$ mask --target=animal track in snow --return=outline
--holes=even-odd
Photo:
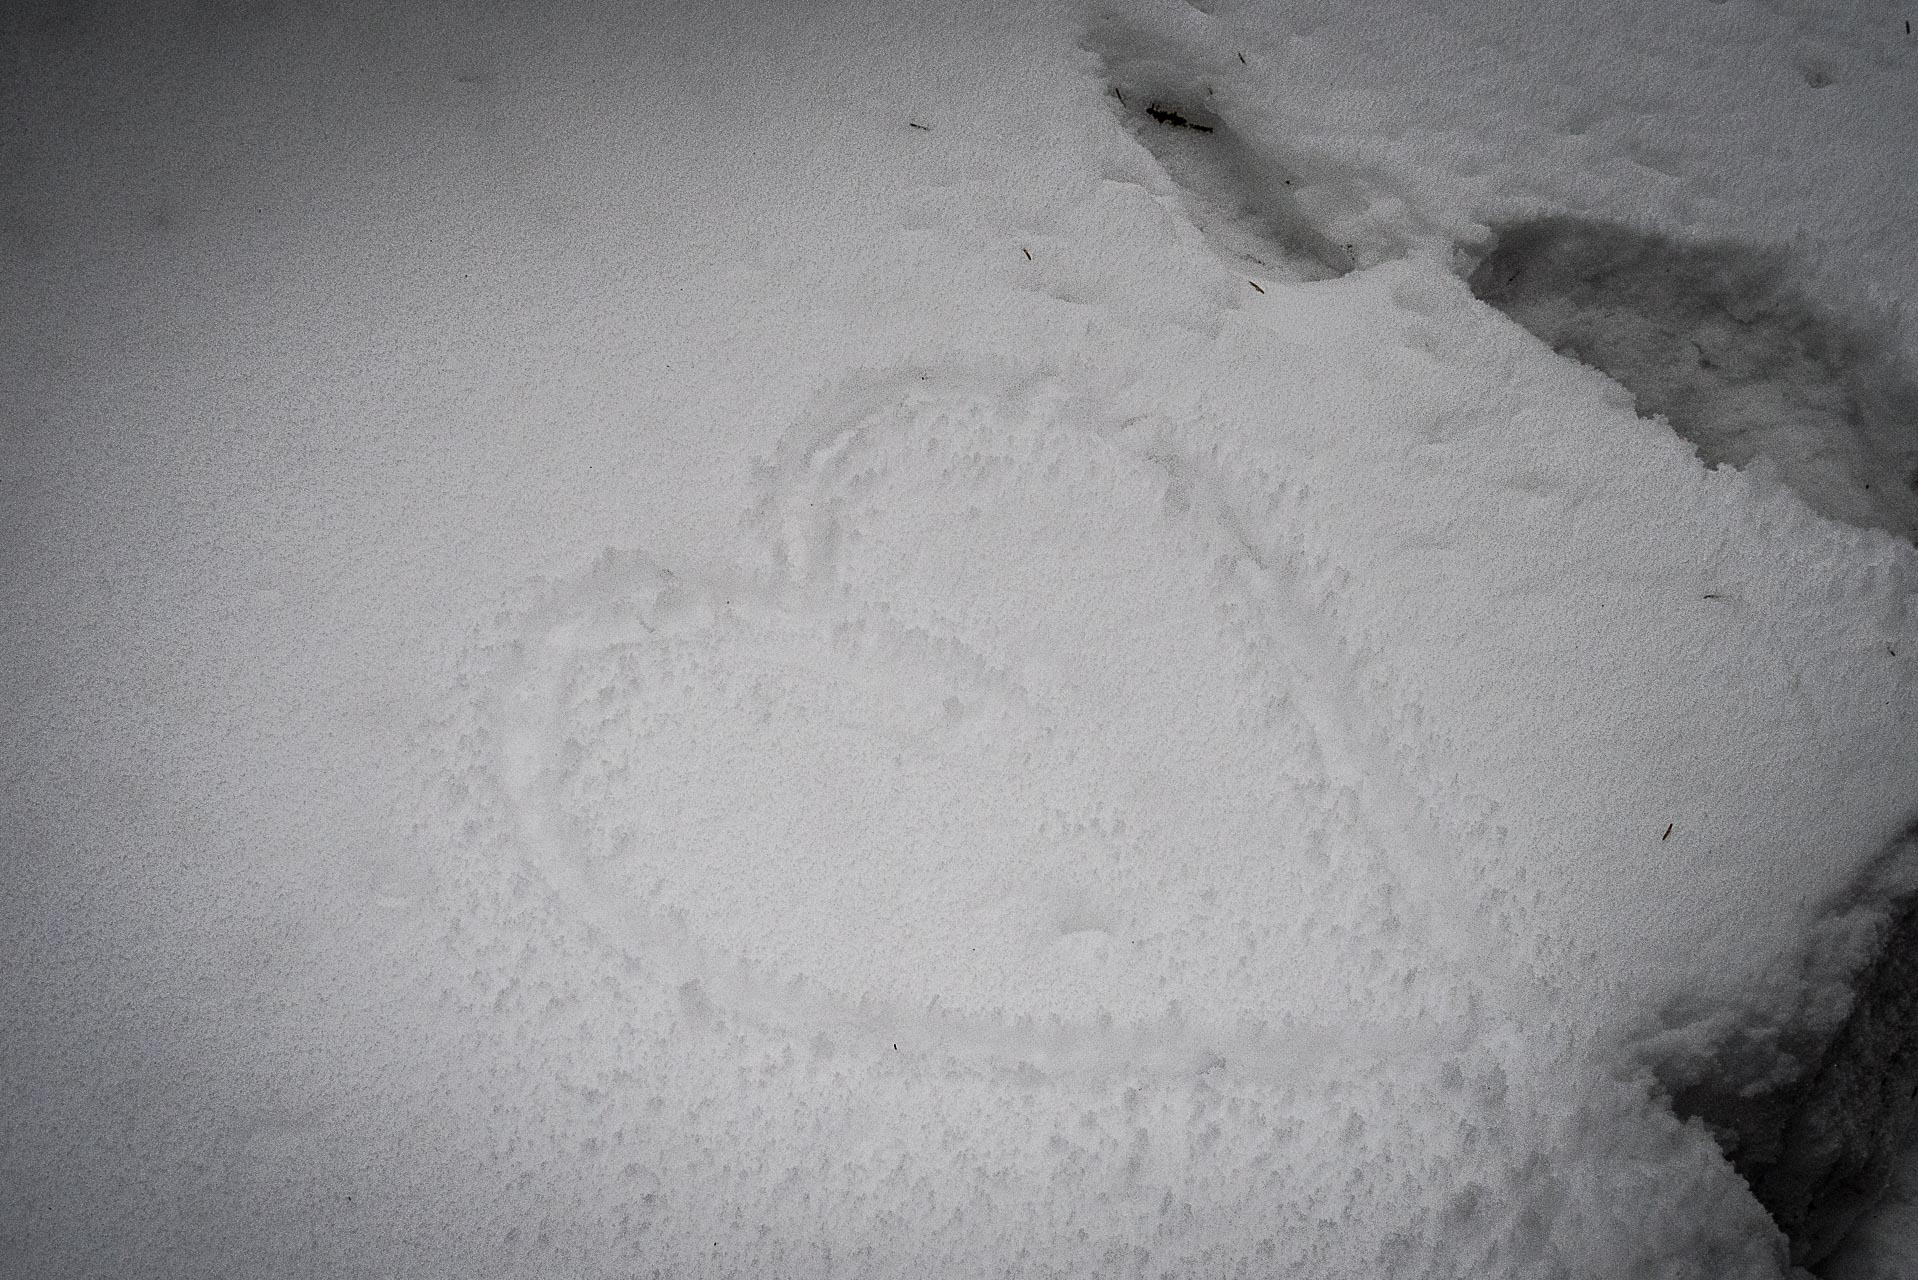
[[[765,566],[702,578],[669,572],[638,557],[610,557],[529,613],[500,682],[501,778],[517,823],[521,856],[613,945],[749,1019],[936,1041],[1061,1069],[1173,1068],[1224,1055],[1257,1072],[1294,1072],[1316,1056],[1373,1044],[1381,1054],[1429,1048],[1438,1009],[1461,999],[1430,918],[1447,909],[1409,859],[1420,806],[1378,761],[1336,633],[1302,604],[1292,570],[1261,555],[1195,462],[1150,445],[1055,385],[968,375],[925,381],[906,374],[795,428],[765,473],[765,498],[750,519]]]

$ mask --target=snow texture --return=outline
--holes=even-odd
[[[1913,1272],[1913,1259],[1918,1257],[1918,1180],[1918,1144],[1908,1144],[1890,1185],[1875,1211],[1856,1227],[1834,1258],[1820,1270],[1825,1275],[1854,1280],[1902,1280]]]
[[[1675,245],[1622,227],[1556,218],[1509,227],[1471,276],[1472,289],[1555,349],[1611,374],[1635,394],[1640,412],[1662,416],[1696,447],[1705,463],[1747,467],[1762,460],[1815,509],[1835,519],[1918,538],[1918,392],[1899,373],[1888,337],[1842,325],[1789,288],[1790,270],[1781,253],[1760,253],[1737,244]]]
[[[1791,1242],[1794,1262],[1822,1264],[1859,1219],[1885,1193],[1912,1128],[1918,1089],[1918,986],[1910,969],[1918,947],[1918,897],[1907,884],[1879,880],[1862,891],[1858,904],[1828,919],[1820,932],[1850,957],[1841,971],[1852,970],[1842,1025],[1828,1031],[1817,1019],[1778,1031],[1748,1022],[1708,1060],[1682,1057],[1663,1063],[1679,1114],[1700,1116]],[[1911,832],[1885,858],[1885,871],[1907,864]]]
[[[1516,9],[1213,2],[614,6],[570,0],[546,6],[56,7],[8,15],[0,331],[10,893],[0,898],[0,1271],[25,1275],[1739,1277],[1912,1275],[1909,940],[1918,766],[1911,335],[1896,319],[1918,287],[1904,148],[1918,51],[1882,3],[1542,4]]]

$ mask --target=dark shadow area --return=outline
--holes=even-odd
[[[1219,251],[1298,280],[1323,280],[1345,275],[1359,265],[1354,246],[1338,243],[1308,209],[1308,204],[1342,209],[1354,200],[1343,175],[1326,172],[1300,157],[1286,157],[1252,144],[1214,110],[1207,78],[1144,36],[1110,27],[1095,37],[1094,50],[1102,60],[1109,92],[1126,127],[1147,149],[1182,191],[1188,217]]]
[[[1653,1068],[1679,1117],[1702,1121],[1789,1240],[1793,1264],[1812,1269],[1832,1257],[1846,1235],[1889,1186],[1918,1117],[1918,896],[1907,888],[1887,900],[1884,875],[1873,876],[1878,883],[1828,912],[1824,945],[1843,955],[1863,941],[1867,957],[1850,968],[1851,1005],[1833,1031],[1807,1031],[1802,1014],[1783,1023],[1751,1019],[1738,1026],[1700,1011],[1668,1012],[1667,1026],[1719,1027],[1703,1053],[1689,1030],[1668,1043],[1686,1044],[1685,1053],[1651,1053]],[[1908,864],[1918,853],[1918,829],[1915,825],[1881,859],[1880,870]],[[1809,1001],[1830,997],[1816,980],[1806,983]],[[1831,968],[1831,959],[1813,956],[1807,970]]]
[[[1900,368],[1889,337],[1838,317],[1797,289],[1789,255],[1733,242],[1686,244],[1617,224],[1551,216],[1495,228],[1495,247],[1468,277],[1471,290],[1558,351],[1603,371],[1634,393],[1641,414],[1662,416],[1711,465],[1768,466],[1814,509],[1829,518],[1918,540],[1918,384]]]

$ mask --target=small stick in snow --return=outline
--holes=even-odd
[[[1248,280],[1248,284],[1257,292],[1263,295],[1266,292],[1257,282]]]
[[[1194,122],[1176,110],[1155,102],[1147,107],[1146,114],[1158,123],[1208,134],[1214,132],[1214,127]]]
[[[922,131],[930,131],[930,127],[917,122],[909,121],[910,128]]]
[[[1022,246],[1022,252],[1028,261],[1033,261],[1033,256],[1028,248]]]
[[[1661,842],[1668,840],[1669,837],[1676,823],[1669,823],[1664,833],[1661,837]]]
[[[1240,51],[1237,55],[1239,61],[1243,64],[1247,64],[1247,61],[1243,53]],[[1907,34],[1909,34],[1909,24],[1907,21]]]

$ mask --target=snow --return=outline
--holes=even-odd
[[[1918,1163],[1909,1148],[1907,1156],[1887,1193],[1884,1208],[1861,1225],[1834,1261],[1831,1271],[1852,1280],[1895,1280],[1910,1273],[1913,1257],[1918,1254],[1918,1189],[1914,1183],[1914,1165]]]
[[[12,16],[4,237],[6,815],[16,840],[4,920],[0,1269],[35,1275],[1790,1275],[1787,1242],[1675,1090],[1759,1091],[1806,1077],[1917,868],[1891,848],[1915,814],[1912,340],[1899,319],[1918,285],[1903,145],[1915,48],[1890,4],[1595,5],[959,4],[928,10],[855,0],[823,6],[187,9]],[[1913,1275],[1910,1169],[1824,1275]]]

